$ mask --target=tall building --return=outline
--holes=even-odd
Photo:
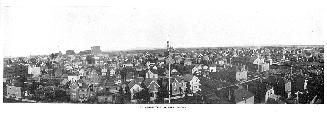
[[[97,54],[101,53],[101,51],[100,46],[94,46],[92,47],[91,48],[92,54]]]
[[[74,55],[75,54],[74,50],[66,50],[66,55]]]

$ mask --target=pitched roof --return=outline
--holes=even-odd
[[[104,81],[100,82],[100,85],[105,86],[111,86],[115,85],[115,83],[113,79],[105,79],[107,80],[102,80]]]
[[[158,91],[158,89],[160,86],[157,82],[153,80],[154,81],[151,81],[149,85],[147,87],[151,93],[153,91]]]
[[[158,70],[153,70],[153,72],[152,70],[153,74],[158,74],[159,73]]]
[[[134,79],[128,84],[129,88],[131,88],[136,84],[140,85],[143,81],[144,79],[141,77],[139,77]]]
[[[246,58],[248,62],[252,63],[259,57],[255,56],[252,56],[254,57],[250,57]]]
[[[137,83],[133,81],[131,81],[128,83],[128,87],[131,88]]]
[[[147,78],[142,82],[147,86],[153,81],[153,79]]]
[[[184,80],[189,82],[190,81],[192,80],[194,76],[190,74],[187,74],[183,76],[183,78]]]
[[[144,80],[144,78],[142,77],[138,77],[133,80],[138,83],[142,83]]]
[[[153,80],[153,82],[152,80],[148,86],[147,85],[148,89],[151,85],[155,85],[159,87],[160,85],[156,82],[158,81]]]
[[[174,77],[176,81],[177,80],[179,82],[181,82],[183,79],[183,77],[176,76]]]

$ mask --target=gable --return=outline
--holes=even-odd
[[[153,91],[158,91],[159,86],[160,87],[157,83],[158,82],[153,81],[148,85],[147,89],[148,88],[150,92]]]
[[[149,87],[154,86],[158,86],[159,88],[159,84],[155,81],[151,81],[151,83],[147,86]]]
[[[131,88],[131,89],[140,88],[141,88],[140,85],[136,84],[134,84]]]

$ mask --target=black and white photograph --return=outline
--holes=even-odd
[[[58,105],[82,107],[95,106],[119,106],[118,110],[129,109],[126,104],[143,110],[167,108],[180,110],[185,109],[204,109],[192,105],[208,106],[212,109],[228,104],[230,110],[239,104],[251,104],[255,107],[262,106],[257,104],[270,104],[265,106],[272,106],[271,109],[276,109],[277,104],[293,104],[293,109],[301,109],[302,105],[307,104],[315,105],[315,107],[306,111],[321,112],[321,108],[324,103],[324,50],[326,42],[323,29],[324,12],[321,3],[312,2],[278,1],[263,2],[255,0],[214,2],[200,1],[176,1],[130,0],[126,1],[112,0],[105,1],[97,0],[83,0],[79,2],[72,0],[14,0],[1,0],[1,53],[3,105],[32,106],[44,105],[45,106]],[[303,104],[297,108],[294,104]],[[114,112],[107,109],[105,112]],[[280,108],[277,112],[283,112]]]

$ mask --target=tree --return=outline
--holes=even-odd
[[[32,64],[36,64],[37,62],[36,58],[31,58],[30,61]]]
[[[149,102],[150,100],[150,95],[147,88],[144,88],[144,89],[134,95],[136,99],[138,99],[142,100],[146,102]]]
[[[127,69],[126,68],[122,68],[120,71],[121,79],[124,81],[126,81]]]
[[[95,63],[95,59],[90,56],[87,56],[86,59],[87,63],[90,64],[94,64]]]
[[[122,90],[125,90],[121,87],[120,86],[117,98],[117,103],[120,104],[124,104],[124,91]]]
[[[124,101],[125,103],[129,103],[131,98],[131,93],[127,84],[125,88],[124,91],[125,89],[124,97]]]
[[[57,56],[53,53],[51,54],[50,55],[50,59],[55,59]]]

